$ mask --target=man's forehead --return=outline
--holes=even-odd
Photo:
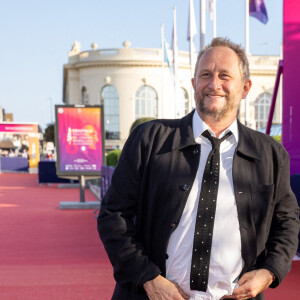
[[[223,46],[216,46],[206,50],[201,57],[199,62],[199,66],[200,68],[204,67],[209,63],[213,63],[217,62],[222,64],[225,67],[223,68],[232,67],[236,62],[237,66],[240,64],[240,60],[237,54],[231,49],[227,47]]]

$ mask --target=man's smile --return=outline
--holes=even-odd
[[[211,94],[205,94],[205,96],[212,100],[217,100],[221,99],[225,97],[225,95]]]

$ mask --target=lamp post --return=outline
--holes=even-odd
[[[50,110],[51,124],[53,124],[53,106],[52,97],[48,97],[47,100],[50,100]]]

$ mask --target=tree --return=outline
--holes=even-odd
[[[142,123],[152,120],[156,119],[152,117],[143,117],[145,118],[140,118],[134,121],[132,125],[131,124],[130,133],[131,133],[136,126]]]
[[[55,145],[54,131],[55,133],[55,124],[53,123],[49,124],[48,124],[45,130],[44,136],[44,140],[47,142],[53,142]]]
[[[281,143],[282,142],[282,138],[281,133],[280,135],[276,135],[272,137],[278,142]]]
[[[121,150],[119,149],[115,149],[117,150],[113,150],[108,153],[106,157],[107,166],[111,166],[115,167],[117,165],[119,158],[121,154]]]

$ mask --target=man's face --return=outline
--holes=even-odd
[[[227,47],[217,46],[206,51],[201,57],[197,67],[196,75],[192,82],[195,92],[195,96],[196,108],[200,116],[205,117],[211,117],[215,120],[220,122],[224,117],[235,118],[237,113],[240,101],[246,97],[250,89],[251,85],[250,79],[244,80],[242,76],[239,64],[240,64],[239,58],[233,50]]]

